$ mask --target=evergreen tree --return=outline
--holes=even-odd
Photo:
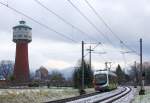
[[[52,71],[52,73],[48,76],[51,78],[49,78],[51,82],[53,85],[58,87],[62,85],[63,85],[64,81],[65,81],[65,77],[58,71]]]
[[[118,80],[119,85],[120,84],[123,84],[125,81],[125,74],[122,70],[120,65],[118,63],[117,69],[116,67],[116,72]]]
[[[84,61],[84,86],[87,87],[92,87],[93,76],[93,72],[88,63]],[[81,88],[82,84],[82,63],[80,60],[77,68],[75,68],[73,75],[74,88]]]

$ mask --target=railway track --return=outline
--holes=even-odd
[[[92,103],[111,103],[123,97],[129,93],[130,93],[132,89],[129,87],[124,87],[126,88],[122,91],[121,91],[118,93],[112,95],[99,100]]]
[[[95,93],[91,93],[78,96],[74,97],[67,98],[63,99],[57,100],[46,102],[44,103],[66,103],[72,101],[79,100],[80,99],[89,97],[94,95],[98,95],[100,93],[98,92],[93,92]]]
[[[114,91],[116,92],[111,92],[101,93],[97,92],[83,95],[75,97],[68,98],[59,100],[51,101],[45,103],[111,103],[121,98],[131,92],[132,89],[129,87],[123,87],[119,90]]]

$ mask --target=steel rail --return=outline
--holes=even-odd
[[[126,87],[123,91],[121,91],[120,92],[113,95],[102,99],[92,103],[111,103],[123,97],[126,95],[131,92],[132,89],[130,87]],[[129,91],[127,91],[128,89],[127,88],[129,88]],[[114,98],[114,99],[111,99],[111,98]],[[111,100],[109,100],[110,98]],[[120,95],[120,96],[117,96]],[[127,91],[127,92],[126,91]],[[115,97],[116,97],[116,98]]]
[[[58,100],[51,101],[45,102],[43,103],[64,103],[77,100],[80,99],[85,98],[99,94],[99,92],[95,92],[87,94],[86,94],[74,97],[67,98]]]
[[[132,89],[129,87],[124,87],[124,90],[119,91],[121,92],[115,93],[112,95],[101,99],[97,101],[92,100],[95,101],[91,103],[111,103],[123,97],[129,93],[130,93]],[[95,93],[91,93],[78,96],[74,97],[67,98],[58,100],[50,101],[44,103],[64,103],[73,101],[81,99],[90,97],[91,96],[95,96],[101,93],[99,92],[93,92]],[[115,99],[110,99],[113,98]],[[75,103],[77,103],[76,101]]]

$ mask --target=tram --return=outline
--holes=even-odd
[[[95,90],[98,91],[107,91],[111,90],[116,89],[118,84],[117,81],[117,76],[114,72],[106,70],[97,70],[99,71],[95,71],[94,74],[94,78],[93,82]]]

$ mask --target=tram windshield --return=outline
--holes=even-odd
[[[107,80],[107,75],[105,74],[98,74],[96,75],[95,76],[95,82],[97,85],[101,85],[106,84]]]

